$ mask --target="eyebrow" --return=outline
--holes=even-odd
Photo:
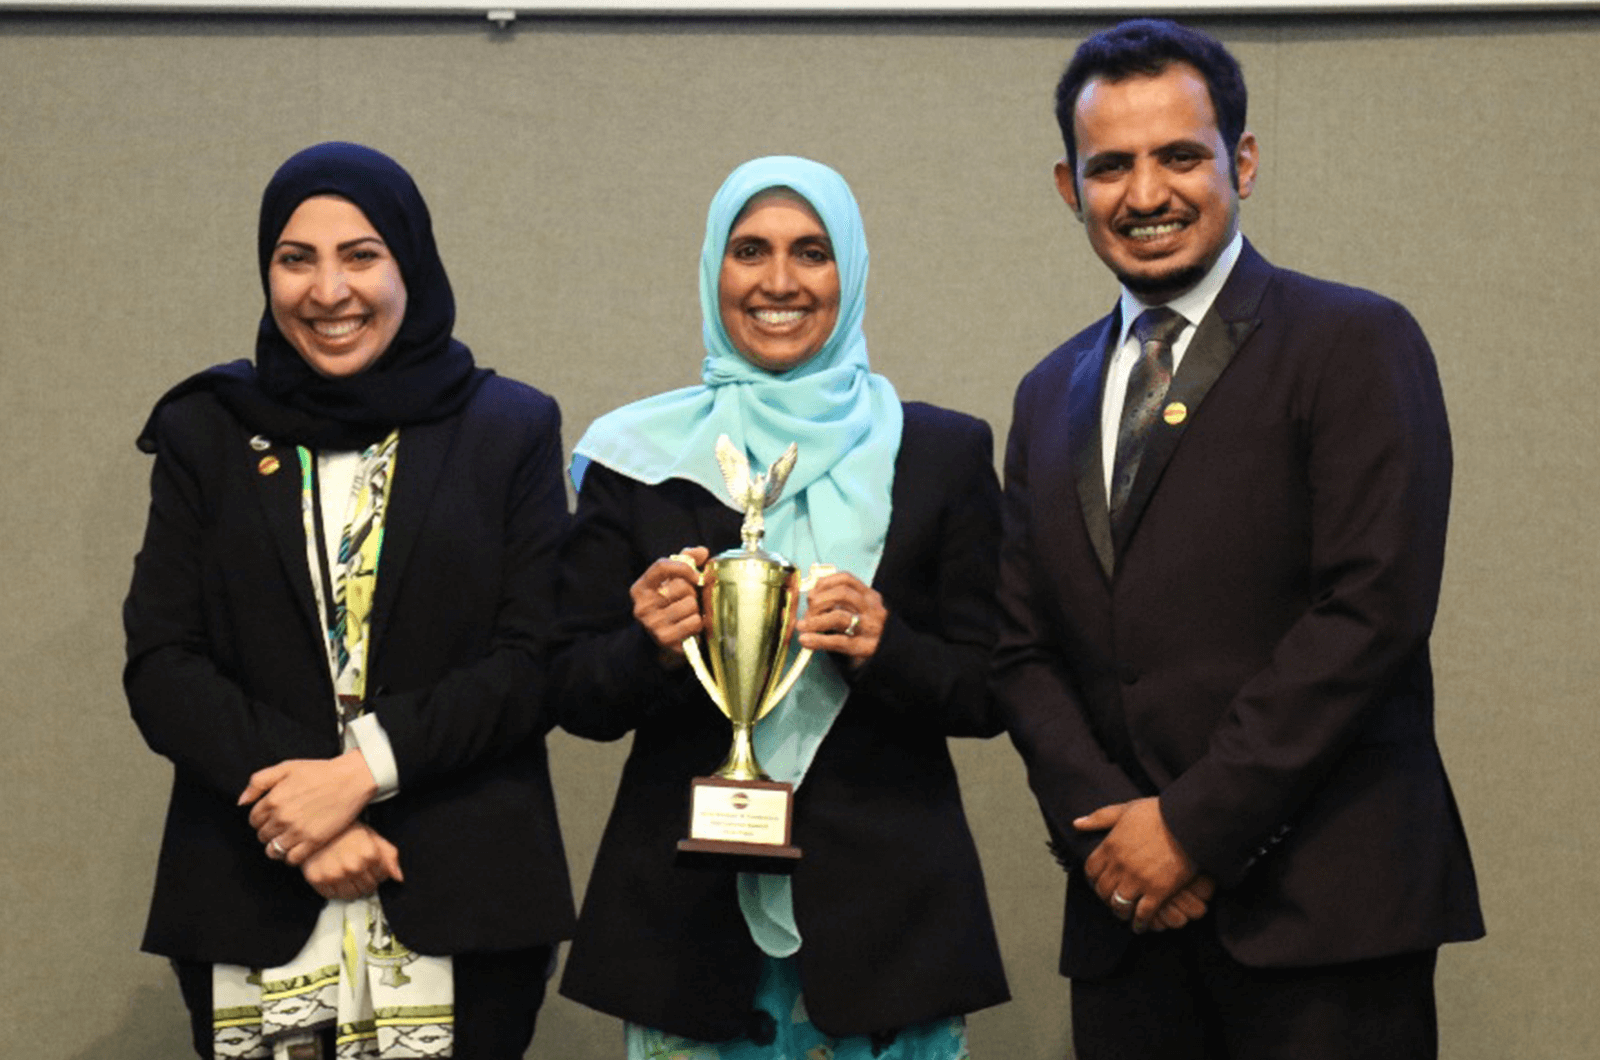
[[[1158,156],[1178,150],[1189,150],[1208,155],[1216,154],[1210,146],[1201,140],[1185,137],[1176,139],[1156,146],[1146,153],[1153,156]],[[1135,157],[1142,152],[1111,148],[1083,156],[1085,164],[1096,160],[1107,159],[1125,159]]]
[[[1169,152],[1175,150],[1192,150],[1202,154],[1211,155],[1215,153],[1210,145],[1201,140],[1190,138],[1180,138],[1158,147],[1156,153]]]
[[[827,234],[823,233],[802,235],[793,240],[791,245],[802,245],[819,244],[831,247],[831,240]],[[729,246],[746,243],[759,243],[765,245],[771,245],[772,241],[767,237],[751,233],[742,235],[734,234],[728,241]]]
[[[1129,160],[1135,156],[1132,152],[1108,150],[1082,156],[1080,164],[1084,172],[1089,172],[1102,165]]]
[[[386,248],[386,244],[379,236],[369,235],[345,241],[337,245],[336,250],[345,251],[364,243],[371,242]],[[274,246],[274,250],[289,246],[312,251],[316,249],[314,245],[296,240],[282,239]]]

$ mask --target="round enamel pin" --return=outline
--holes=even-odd
[[[1167,405],[1163,411],[1163,418],[1166,423],[1173,426],[1181,425],[1186,419],[1188,412],[1187,406],[1182,402],[1175,401]]]
[[[264,476],[269,476],[277,472],[280,467],[280,462],[276,456],[268,455],[261,458],[258,464],[258,473]]]

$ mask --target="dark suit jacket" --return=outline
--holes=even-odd
[[[491,376],[463,411],[445,420],[402,430],[374,607],[369,693],[398,763],[400,791],[365,811],[370,824],[398,847],[406,882],[383,884],[381,900],[399,939],[421,952],[439,954],[502,950],[553,942],[569,935],[574,915],[542,739],[552,723],[543,689],[557,545],[566,525],[558,410],[551,399],[521,384]],[[178,399],[161,411],[148,526],[124,612],[129,651],[124,680],[133,715],[150,747],[174,762],[174,780],[144,948],[191,961],[271,965],[290,959],[305,942],[323,902],[295,868],[267,859],[236,800],[253,771],[289,758],[326,758],[340,753],[332,693],[306,562],[296,449],[276,443],[265,453],[251,449],[251,432],[207,392]],[[259,472],[263,455],[282,462],[275,474]]]
[[[804,852],[793,877],[803,990],[812,1021],[832,1035],[862,1034],[975,1010],[1008,999],[975,847],[967,826],[946,738],[999,732],[983,681],[993,632],[993,581],[1000,520],[991,433],[982,421],[923,405],[908,403],[886,544],[874,582],[891,614],[878,653],[853,680],[851,692],[796,795],[792,839]],[[716,770],[730,746],[730,727],[688,671],[662,668],[653,640],[632,617],[628,587],[654,559],[700,543],[717,552],[738,545],[740,516],[700,487],[677,479],[649,487],[595,464],[587,471],[563,565],[562,632],[568,647],[555,666],[562,726],[583,737],[614,740],[632,731],[633,743],[592,874],[560,990],[577,1001],[636,1023],[716,1042],[745,1034],[763,959],[739,911],[733,872],[684,866],[675,859],[675,843],[687,833],[690,779]]]
[[[1104,804],[1158,793],[1166,824],[1187,853],[1219,881],[1215,926],[1234,957],[1256,967],[1329,964],[1428,948],[1482,934],[1475,882],[1462,827],[1435,744],[1429,642],[1443,560],[1451,465],[1448,429],[1433,358],[1421,331],[1404,308],[1382,297],[1273,268],[1248,245],[1193,339],[1166,398],[1189,409],[1178,426],[1158,423],[1136,478],[1120,534],[1109,526],[1101,461],[1100,396],[1107,348],[1117,335],[1115,312],[1052,352],[1019,386],[1008,449],[997,690],[1054,842],[1072,865],[1080,864],[1104,834],[1078,835],[1070,821]],[[1107,971],[1132,936],[1076,878],[1069,888],[1062,974],[1088,977]]]

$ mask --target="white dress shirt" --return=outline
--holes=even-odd
[[[1123,287],[1119,303],[1121,327],[1106,373],[1102,399],[1101,418],[1103,471],[1105,488],[1109,499],[1119,432],[1129,378],[1141,355],[1140,344],[1132,332],[1133,323],[1146,309],[1154,308]],[[1187,323],[1172,344],[1172,369],[1175,377],[1198,324],[1208,311],[1226,281],[1242,250],[1243,236],[1238,231],[1204,277],[1193,288],[1164,304],[1183,316]]]

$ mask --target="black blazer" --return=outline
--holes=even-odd
[[[993,582],[999,518],[990,429],[974,418],[920,404],[907,404],[886,545],[874,582],[891,613],[878,653],[853,679],[852,690],[796,796],[792,836],[805,853],[793,875],[803,991],[812,1021],[833,1036],[862,1034],[975,1010],[1008,999],[977,854],[967,826],[946,737],[994,735],[1000,728],[983,687],[993,624]],[[597,858],[560,990],[570,998],[630,1021],[702,1040],[721,1041],[746,1034],[762,960],[740,912],[731,871],[686,867],[675,859],[675,843],[687,833],[690,780],[715,770],[730,746],[730,726],[685,668],[669,672],[659,664],[653,640],[632,617],[628,588],[652,560],[701,543],[716,552],[738,545],[740,516],[704,490],[680,479],[649,487],[595,464],[587,473],[564,555],[560,628],[567,647],[555,666],[562,726],[581,736],[607,740],[635,734]]]
[[[1052,836],[1070,862],[1078,865],[1100,839],[1075,833],[1071,819],[1107,803],[1159,793],[1163,815],[1179,844],[1221,885],[1214,907],[1220,939],[1238,960],[1257,967],[1329,964],[1428,948],[1482,934],[1475,881],[1459,816],[1435,745],[1429,643],[1442,569],[1451,469],[1448,427],[1432,354],[1417,324],[1401,306],[1378,296],[1273,268],[1248,245],[1193,339],[1167,396],[1189,409],[1180,425],[1158,424],[1140,467],[1120,536],[1108,523],[1101,459],[1100,392],[1115,313],[1065,343],[1022,380],[1008,446],[997,690]],[[1086,977],[1108,970],[1131,936],[1085,884],[1069,886],[1061,971]]]
[[[556,551],[566,523],[558,411],[553,400],[526,386],[491,376],[459,414],[402,431],[374,607],[369,693],[396,755],[401,789],[392,799],[370,805],[364,818],[398,847],[405,883],[384,883],[380,898],[398,937],[421,953],[442,954],[513,949],[567,938],[573,909],[542,739],[552,723],[543,689]],[[250,447],[252,433],[208,393],[180,398],[161,411],[148,526],[124,612],[129,654],[123,679],[133,715],[150,747],[174,762],[174,780],[144,949],[177,958],[258,966],[281,963],[299,952],[323,903],[295,868],[267,859],[236,800],[253,771],[288,758],[326,758],[340,753],[331,690],[306,560],[296,450],[280,443],[261,453]],[[258,462],[270,455],[282,466],[267,475]]]

